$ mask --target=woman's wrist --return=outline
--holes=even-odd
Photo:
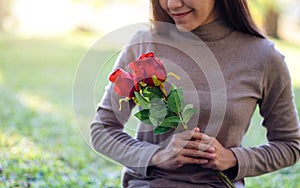
[[[228,159],[227,165],[228,165],[226,170],[234,167],[237,165],[237,159],[232,150],[231,149],[226,149],[226,151],[225,149],[226,153],[225,155],[226,159]]]
[[[157,165],[157,153],[159,152],[157,152],[152,156],[151,161],[151,165],[155,166],[156,163]]]
[[[160,161],[160,156],[159,158],[160,152],[163,150],[161,149],[160,149],[156,152],[155,152],[151,159],[151,161],[150,161],[152,166],[158,166],[156,165],[160,163],[159,159]]]

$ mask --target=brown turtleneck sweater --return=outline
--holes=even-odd
[[[173,28],[169,28],[169,33],[163,35],[148,31],[142,31],[137,33],[129,46],[124,49],[116,63],[115,68],[127,69],[127,64],[136,59],[142,54],[151,51],[159,58],[163,60],[168,72],[174,72],[181,77],[180,81],[173,79],[168,80],[179,87],[183,88],[186,103],[193,103],[194,107],[200,109],[200,113],[193,117],[189,125],[190,129],[197,126],[208,135],[216,137],[223,146],[232,149],[238,162],[236,167],[225,172],[238,184],[246,177],[255,176],[274,171],[287,166],[293,165],[300,157],[300,141],[299,124],[293,98],[290,76],[282,55],[274,49],[273,44],[266,39],[257,38],[231,29],[224,21],[219,20],[212,23],[198,28],[193,32],[196,36],[180,32]],[[100,103],[94,120],[91,126],[91,141],[95,150],[108,156],[126,166],[123,178],[123,187],[225,187],[214,171],[202,168],[198,165],[186,165],[173,172],[161,170],[150,165],[151,158],[157,150],[165,146],[168,140],[172,136],[173,132],[155,136],[150,126],[140,123],[136,138],[132,138],[127,134],[123,132],[124,125],[129,118],[133,103],[122,104],[122,111],[119,111],[119,97],[113,92],[112,85],[109,85]],[[262,124],[267,130],[268,143],[255,147],[242,147],[241,143],[257,105],[264,120]]]

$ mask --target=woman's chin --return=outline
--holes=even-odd
[[[176,27],[179,31],[184,32],[189,32],[193,30],[187,27],[185,27],[181,25],[176,25]]]

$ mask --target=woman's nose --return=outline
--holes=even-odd
[[[184,4],[183,0],[168,0],[167,5],[169,9],[174,10],[183,6]]]

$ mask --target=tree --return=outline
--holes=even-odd
[[[279,38],[278,31],[279,25],[279,21],[281,13],[280,4],[278,0],[253,0],[251,4],[255,10],[256,9],[259,10],[260,13],[262,18],[262,25],[267,35],[275,38]]]
[[[0,0],[0,31],[3,31],[4,27],[5,20],[10,16],[11,12],[12,0]]]

